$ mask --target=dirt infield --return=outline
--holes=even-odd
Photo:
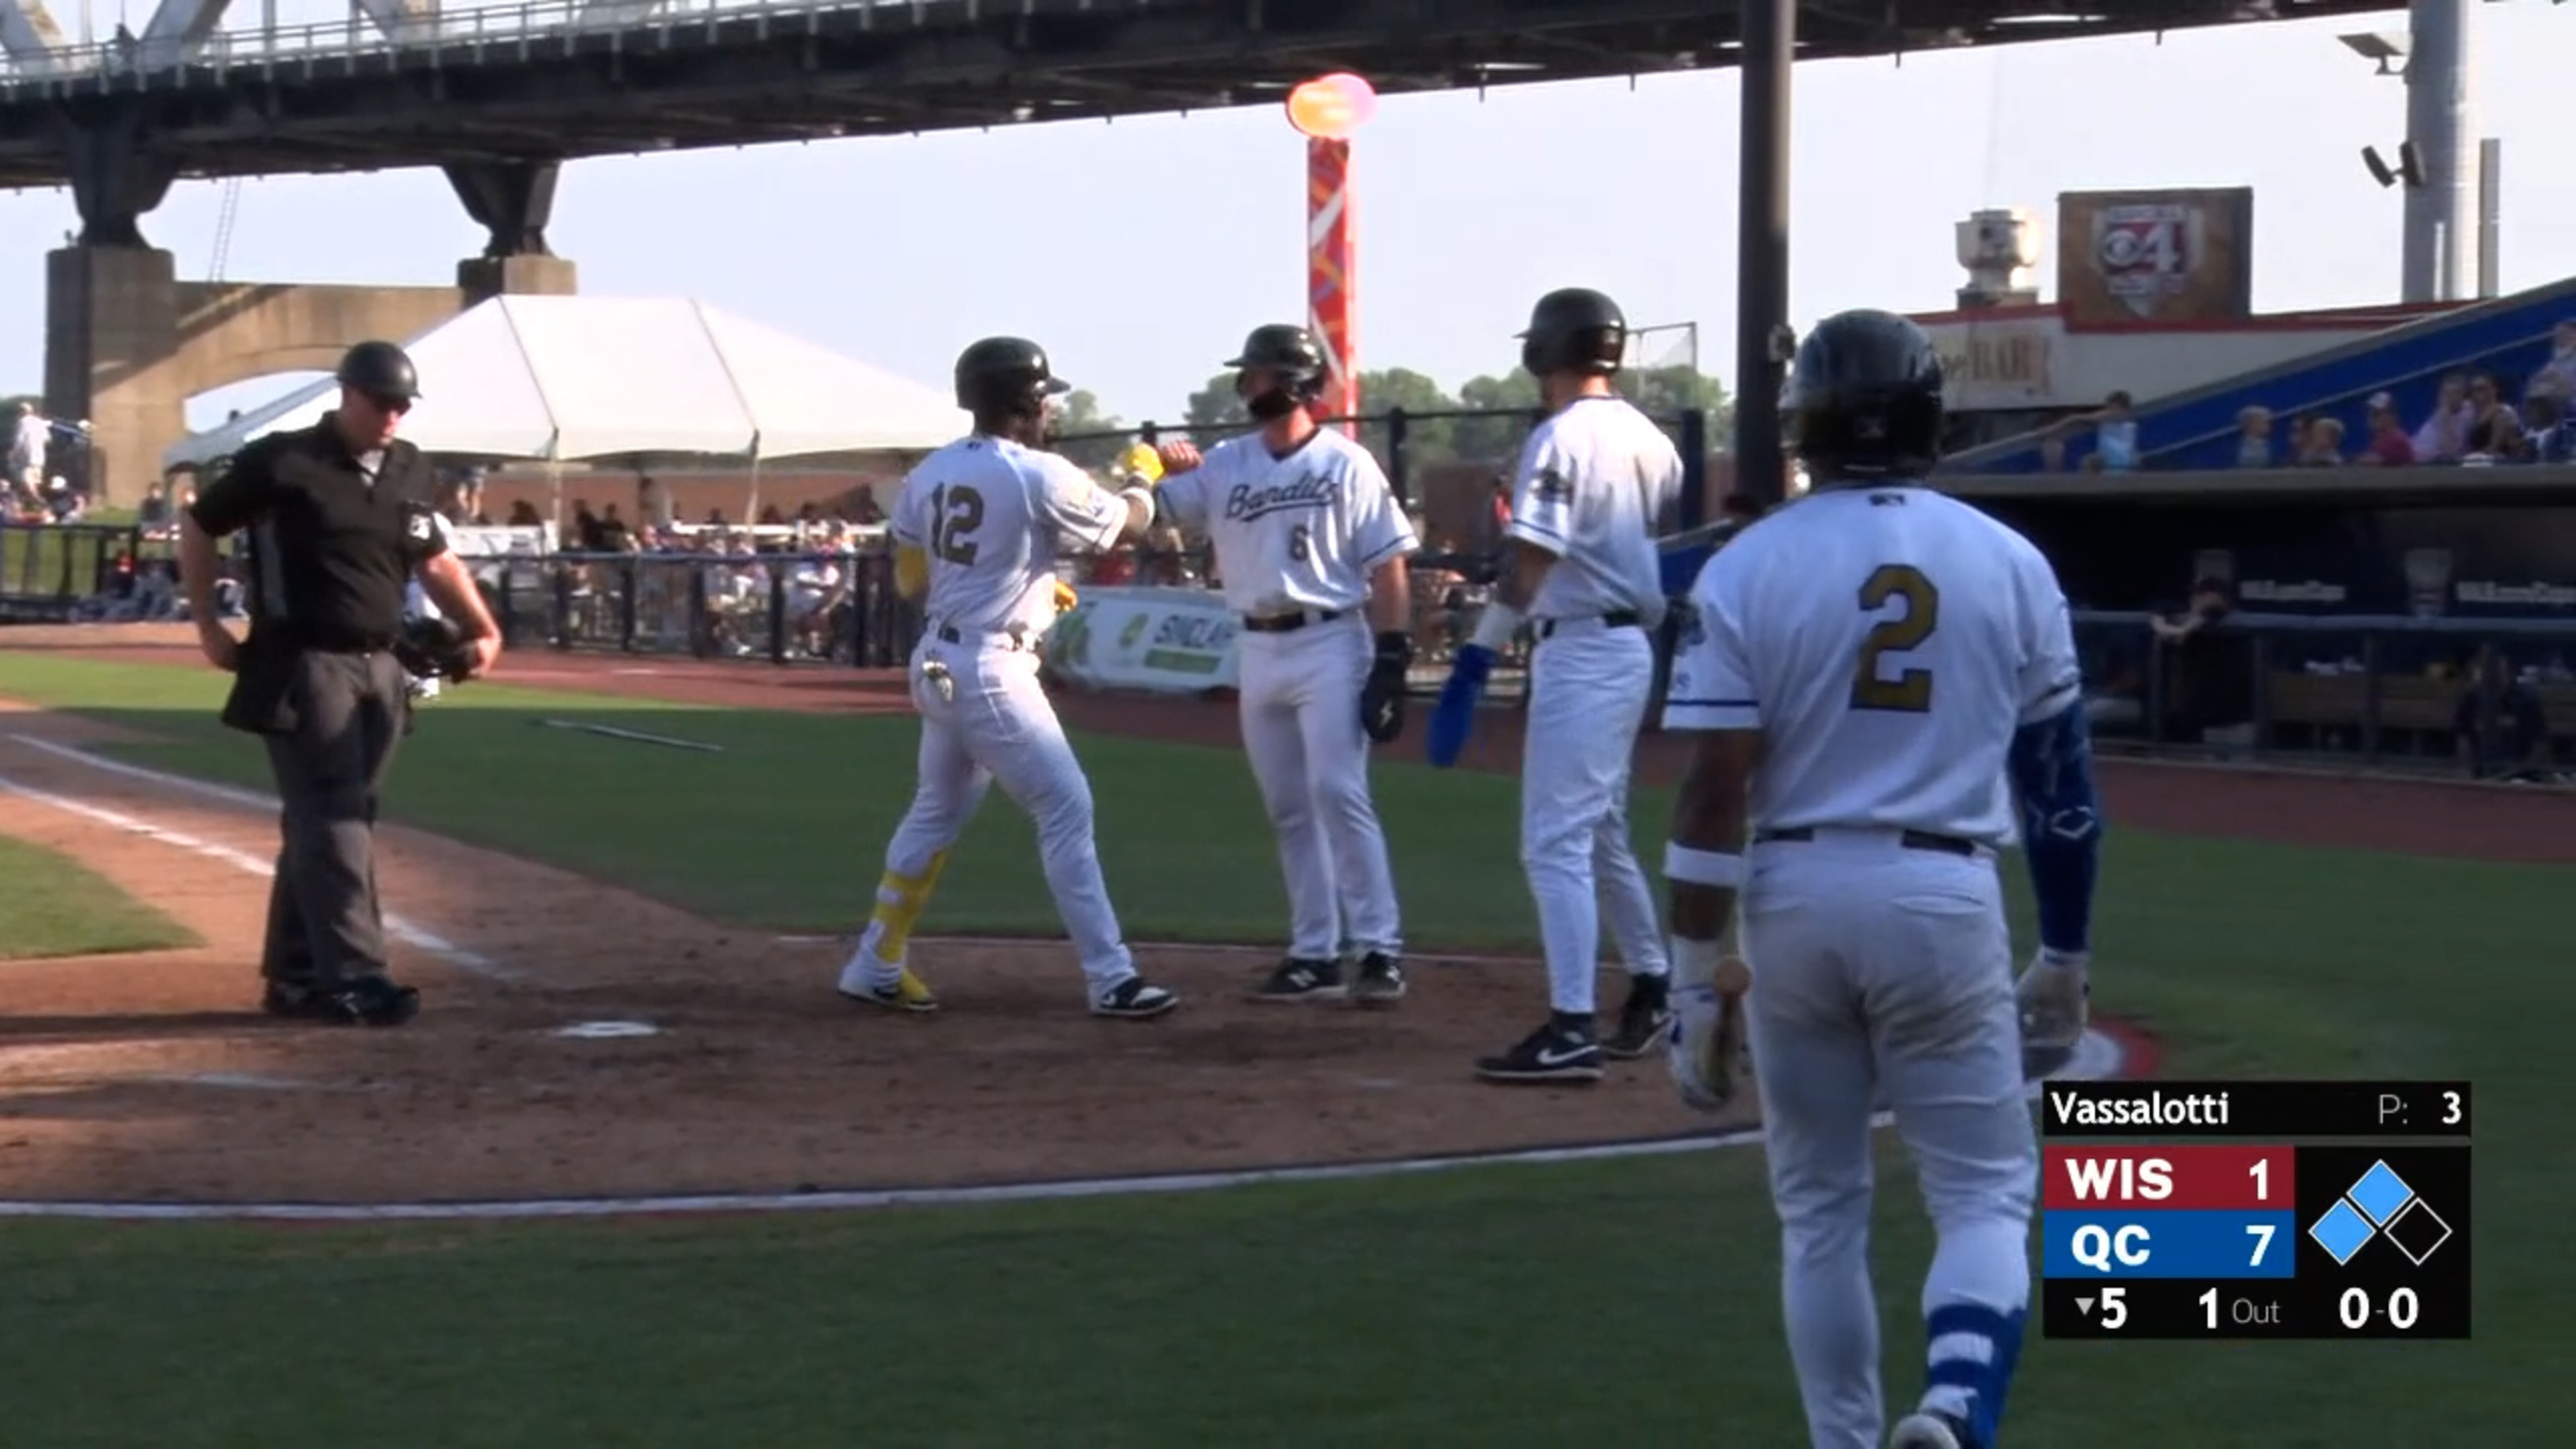
[[[1620,1069],[1601,1088],[1504,1093],[1471,1080],[1465,1064],[1526,1026],[1540,992],[1536,968],[1522,963],[1422,963],[1414,996],[1395,1012],[1263,1007],[1242,999],[1265,960],[1241,951],[1143,947],[1140,961],[1187,998],[1174,1018],[1143,1024],[1091,1020],[1061,944],[923,943],[916,956],[951,1008],[933,1019],[883,1018],[830,993],[842,944],[735,931],[550,868],[393,827],[380,832],[385,895],[398,920],[397,972],[424,988],[425,1015],[399,1032],[364,1032],[275,1024],[249,1011],[275,826],[269,806],[100,762],[101,725],[22,709],[0,713],[0,831],[58,849],[173,911],[210,943],[200,950],[108,959],[0,963],[0,1197],[30,1200],[349,1203],[898,1187],[1231,1169],[1671,1136],[1712,1126],[1674,1105],[1657,1062]],[[2111,777],[2115,817],[2173,828],[2491,857],[2576,860],[2559,818],[2566,805],[2493,791],[2126,768]],[[505,660],[503,679],[533,686],[758,707],[864,712],[904,710],[898,683],[885,676],[523,651]],[[1229,706],[1068,697],[1063,712],[1077,725],[1231,745]],[[0,644],[130,662],[193,663],[184,631],[11,629]],[[651,1035],[567,1038],[566,1027],[640,1021]],[[1509,765],[1510,731],[1498,728],[1473,763]]]

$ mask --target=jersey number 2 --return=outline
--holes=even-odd
[[[931,552],[940,559],[960,567],[972,566],[978,554],[978,546],[972,537],[984,520],[985,504],[979,492],[971,487],[942,485],[931,494],[932,528]]]
[[[1877,567],[1858,589],[1859,608],[1874,614],[1892,601],[1902,601],[1904,612],[1874,625],[1863,638],[1849,700],[1852,709],[1923,714],[1930,709],[1934,680],[1929,669],[1901,668],[1891,677],[1883,672],[1882,656],[1905,653],[1922,645],[1937,627],[1939,591],[1921,571],[1909,565],[1891,564]]]

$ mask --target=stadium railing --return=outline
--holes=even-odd
[[[87,601],[122,596],[130,588],[139,569],[169,552],[142,528],[132,524],[0,524],[0,601],[10,615],[22,618],[71,619]]]
[[[2375,772],[2464,774],[2453,722],[2482,650],[2498,651],[2544,709],[2552,769],[2567,770],[2576,755],[2576,618],[2490,618],[2236,613],[2176,644],[2157,635],[2150,613],[2077,611],[2075,621],[2095,739],[2100,752],[2353,767]]]

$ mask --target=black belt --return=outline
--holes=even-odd
[[[1643,626],[1642,614],[1633,610],[1618,610],[1595,616],[1577,616],[1562,620],[1542,620],[1537,623],[1537,635],[1542,640],[1551,637],[1560,623],[1569,624],[1591,618],[1597,617],[1605,629],[1613,629]]]
[[[1247,632],[1262,633],[1281,633],[1294,631],[1312,624],[1329,623],[1345,616],[1347,610],[1299,611],[1285,614],[1268,616],[1243,615],[1241,619],[1242,626]]]
[[[1963,856],[1975,856],[1980,849],[1975,843],[1963,838],[1907,829],[1899,833],[1898,843],[1904,848]],[[1811,826],[1781,829],[1756,831],[1753,838],[1755,843],[1795,842],[1812,842],[1816,832]]]
[[[980,642],[987,637],[1002,641],[1007,648],[1017,649],[1026,647],[1025,626],[1015,625],[1004,631],[999,631],[989,636],[979,635],[971,637],[952,625],[940,625],[934,631],[935,637],[943,642],[954,645],[963,645],[973,642]]]

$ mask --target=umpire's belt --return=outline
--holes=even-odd
[[[1904,848],[1969,857],[1979,854],[1979,847],[1973,842],[1964,838],[1908,829],[1897,833],[1897,843]],[[1810,842],[1817,836],[1814,827],[1774,829],[1756,831],[1752,839],[1756,844]]]
[[[1241,619],[1242,628],[1248,632],[1261,633],[1281,633],[1294,631],[1315,624],[1329,623],[1344,617],[1348,610],[1302,610],[1276,615],[1244,615]]]
[[[1537,637],[1542,640],[1552,637],[1561,627],[1571,630],[1578,627],[1597,627],[1603,631],[1643,626],[1643,618],[1640,612],[1632,610],[1618,610],[1599,615],[1573,616],[1562,619],[1538,620],[1536,626]]]
[[[1027,627],[1023,624],[1014,624],[1001,631],[963,630],[954,625],[940,624],[933,629],[934,636],[942,642],[954,645],[993,643],[1006,650],[1020,650],[1032,647],[1027,637]]]
[[[394,642],[393,637],[367,634],[343,634],[313,631],[305,628],[288,628],[273,636],[279,646],[295,651],[330,654],[360,655],[389,652]]]

